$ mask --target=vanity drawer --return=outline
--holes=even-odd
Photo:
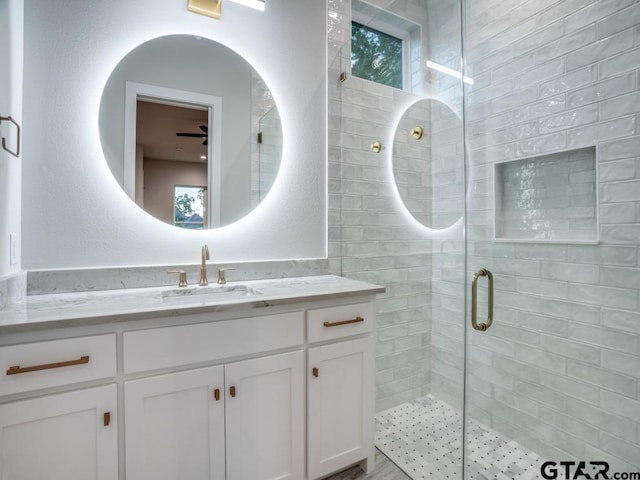
[[[308,341],[310,343],[341,338],[366,333],[373,331],[374,317],[374,305],[370,302],[310,310],[307,313],[307,329]]]
[[[115,333],[95,336],[74,338],[0,347],[0,396],[93,380],[114,377],[116,373],[116,350]]]
[[[304,341],[304,326],[303,311],[282,314],[230,320],[124,332],[124,373],[131,373],[219,360],[231,357],[254,354],[302,345]]]

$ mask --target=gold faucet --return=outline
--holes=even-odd
[[[219,268],[218,271],[218,278],[217,283],[223,285],[221,284],[226,284],[226,279],[225,272],[229,270],[236,270],[236,268],[228,267],[224,267],[226,268]]]
[[[183,270],[170,270],[172,271],[168,271],[168,273],[174,273],[179,274],[179,287],[184,287],[188,286],[186,272]]]
[[[201,263],[200,278],[199,285],[204,286],[208,285],[207,272],[206,261],[210,259],[210,256],[208,247],[206,244],[202,247],[201,258]]]

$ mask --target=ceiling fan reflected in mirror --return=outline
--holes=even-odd
[[[199,127],[202,131],[203,133],[178,132],[177,131],[176,136],[188,137],[203,138],[205,139],[202,145],[208,145],[208,126],[206,125],[200,125]]]

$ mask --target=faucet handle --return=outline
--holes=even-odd
[[[225,267],[221,268],[218,268],[218,278],[217,283],[220,284],[226,284],[226,279],[225,272],[229,270],[236,270],[236,268],[232,267]]]
[[[207,268],[206,261],[210,259],[209,247],[205,244],[202,248],[201,255],[201,264],[200,275],[199,286],[206,286],[209,284],[207,276]]]
[[[173,270],[166,272],[168,273],[172,273],[179,274],[179,287],[184,287],[188,286],[187,280],[186,271],[182,270]]]

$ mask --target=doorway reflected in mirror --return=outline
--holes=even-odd
[[[210,224],[208,199],[205,193],[209,191],[208,152],[209,143],[214,141],[209,134],[209,114],[207,106],[169,102],[160,99],[137,99],[136,130],[135,200],[138,205],[156,218],[183,228],[198,229],[207,228]]]

